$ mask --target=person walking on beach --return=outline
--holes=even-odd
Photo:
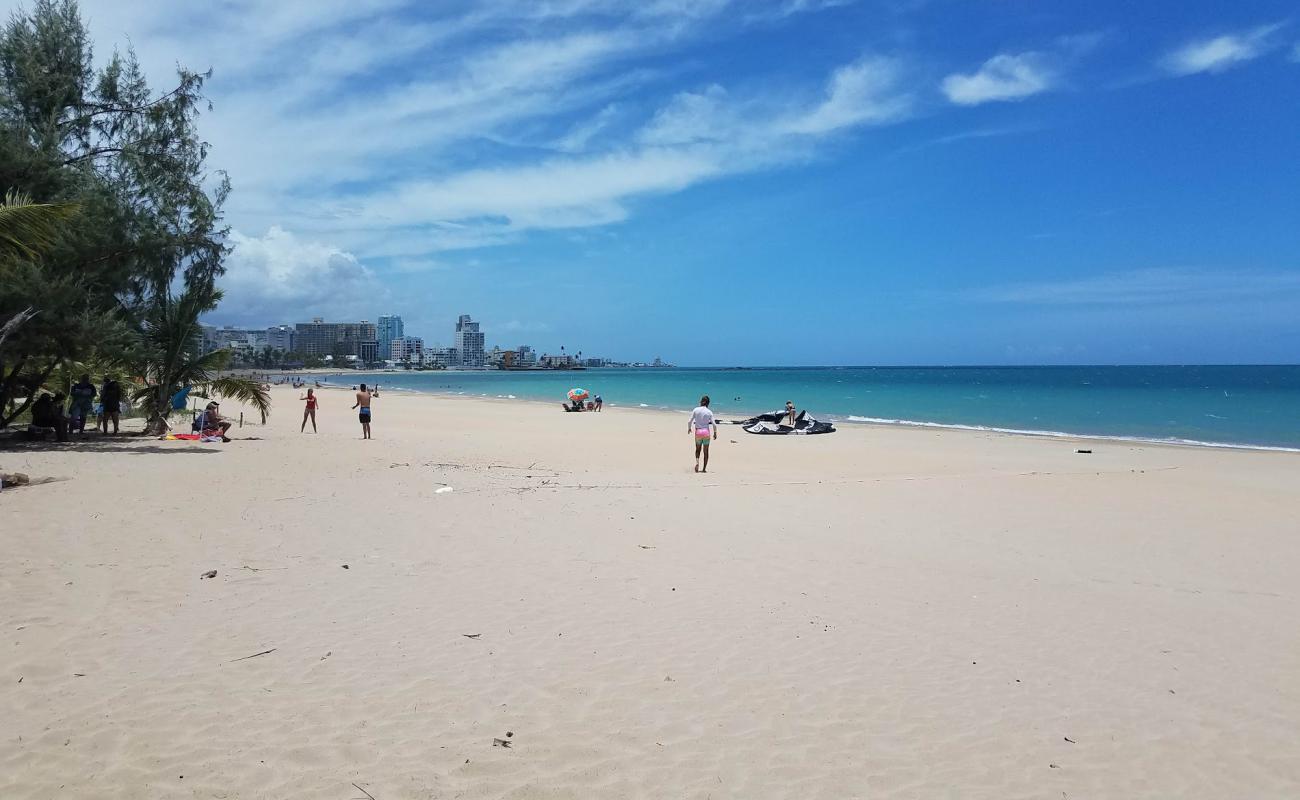
[[[362,383],[356,394],[356,402],[352,408],[359,409],[359,420],[362,426],[363,432],[363,439],[371,439],[371,434],[370,424],[371,422],[371,407],[370,407],[372,396],[368,390],[366,384]]]
[[[598,412],[602,411],[603,405],[603,400],[600,394],[596,394],[593,398],[594,406],[594,410]]]
[[[713,413],[709,408],[710,400],[709,395],[703,395],[700,400],[700,405],[691,412],[688,430],[693,434],[695,445],[695,471],[706,473],[709,461],[709,454],[710,440],[717,440],[717,428]],[[700,464],[701,453],[703,456],[703,469]]]
[[[792,427],[795,425],[796,417],[796,411],[794,403],[788,400],[785,405],[785,418],[788,425]]]
[[[318,400],[314,394],[314,390],[308,387],[306,396],[301,399],[306,401],[303,420],[300,432],[305,432],[305,426],[309,418],[313,426],[313,432],[318,433],[317,429],[315,417]]]

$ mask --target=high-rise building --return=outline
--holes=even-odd
[[[422,337],[402,336],[392,340],[390,347],[390,360],[397,362],[411,362],[419,365],[423,360],[424,345]]]
[[[428,367],[443,368],[459,365],[459,355],[455,348],[446,348],[436,345],[424,348],[423,357],[423,364]]]
[[[461,315],[456,324],[455,331],[454,346],[459,355],[462,366],[471,367],[482,367],[484,363],[485,334],[479,330],[480,323],[472,321],[470,315]]]
[[[268,344],[266,331],[236,328],[227,326],[220,328],[208,326],[202,326],[202,347],[205,353],[220,349],[238,350],[244,352],[250,352],[256,349],[260,349]]]
[[[404,336],[404,325],[401,315],[383,315],[378,318],[376,329],[377,350],[381,359],[396,359],[397,357],[392,354],[391,347],[393,341]]]
[[[311,323],[298,323],[295,327],[295,348],[305,355],[322,357],[327,355],[354,356],[360,361],[369,362],[377,360],[376,325],[365,321],[354,323],[326,323],[320,318],[314,318]]]
[[[266,344],[273,349],[285,352],[292,352],[294,348],[295,329],[289,325],[280,325],[271,327],[266,330]]]
[[[531,346],[525,345],[520,345],[515,352],[517,356],[515,360],[519,366],[534,366],[537,362],[537,354]]]

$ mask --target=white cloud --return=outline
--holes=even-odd
[[[1000,54],[989,59],[976,72],[967,74],[955,73],[948,76],[942,81],[941,88],[946,97],[953,103],[960,105],[975,105],[993,101],[1009,101],[1020,100],[1052,88],[1056,80],[1055,70],[1049,64],[1049,57],[1044,53],[1032,51],[1019,54]]]
[[[831,77],[824,100],[806,113],[786,122],[783,129],[791,133],[818,135],[867,124],[875,124],[896,121],[907,115],[911,106],[911,96],[900,90],[901,68],[897,60],[881,57],[869,57],[837,69]]]
[[[1169,53],[1161,59],[1160,66],[1171,75],[1182,76],[1205,72],[1217,73],[1257,58],[1274,48],[1273,34],[1281,28],[1280,23],[1256,27],[1246,31],[1193,41],[1187,43]]]
[[[226,261],[227,271],[218,282],[225,295],[220,312],[223,321],[263,324],[289,312],[303,318],[313,315],[328,315],[333,311],[354,307],[359,298],[379,300],[383,296],[371,270],[359,262],[353,254],[316,241],[305,241],[277,226],[272,226],[261,238],[232,231],[229,242],[235,248]]]

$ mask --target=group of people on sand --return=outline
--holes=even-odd
[[[54,394],[42,393],[33,404],[31,410],[31,424],[36,427],[54,430],[57,441],[67,441],[70,432],[84,435],[87,424],[92,416],[96,417],[95,428],[107,435],[110,421],[113,428],[113,435],[119,434],[123,390],[116,378],[110,375],[105,376],[100,388],[96,389],[88,374],[83,373],[67,394],[60,392]]]
[[[567,412],[573,412],[592,411],[599,412],[603,410],[603,399],[600,394],[596,394],[586,401],[578,398],[573,398],[567,403],[562,403],[562,408]]]

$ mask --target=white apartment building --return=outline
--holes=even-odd
[[[418,364],[422,362],[424,353],[424,343],[422,337],[408,336],[401,336],[393,339],[390,343],[391,360],[398,363],[411,362]]]
[[[455,329],[454,347],[459,356],[460,366],[471,367],[484,367],[485,353],[485,334],[480,331],[480,323],[472,321],[470,315],[461,315],[458,319]]]

